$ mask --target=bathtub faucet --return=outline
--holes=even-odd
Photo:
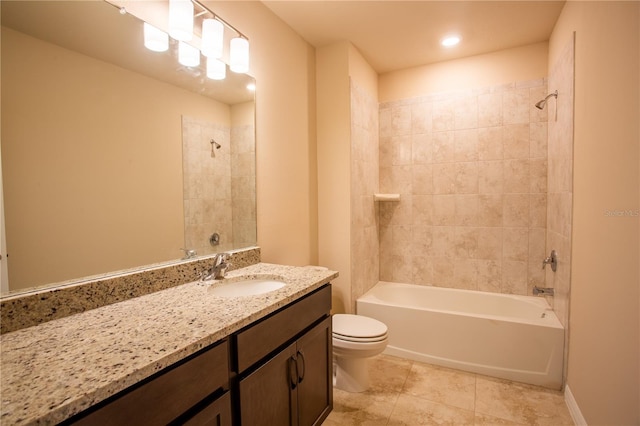
[[[549,264],[550,264],[553,272],[556,272],[557,268],[557,254],[555,250],[552,250],[549,256],[543,260],[542,265],[542,269],[544,269],[548,263]]]
[[[544,288],[536,286],[534,286],[533,289],[533,295],[536,296],[540,295],[543,296],[554,296],[554,288]]]

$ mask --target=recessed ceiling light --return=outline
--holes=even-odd
[[[451,35],[446,37],[442,39],[441,44],[442,46],[447,47],[451,47],[457,45],[461,40],[460,36],[455,35]]]

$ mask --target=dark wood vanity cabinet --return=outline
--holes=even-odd
[[[254,426],[291,425],[309,426],[319,424],[327,417],[332,408],[332,345],[330,309],[331,299],[330,286],[326,286],[235,335],[231,341],[237,345],[237,359],[239,407],[237,411],[237,424]]]
[[[84,425],[163,425],[173,423],[182,424],[193,418],[202,418],[201,414],[214,418],[220,418],[221,422],[208,424],[231,425],[231,404],[229,396],[229,346],[227,339],[203,350],[141,382],[105,401],[68,420],[65,424]]]
[[[332,407],[332,389],[330,381],[331,351],[331,319],[327,318],[296,340],[239,382],[240,420],[242,425],[299,425],[303,426],[319,424],[326,418]]]
[[[319,425],[328,415],[332,408],[332,345],[330,309],[331,305],[331,288],[328,284],[248,326],[225,339],[199,352],[66,421],[65,424],[97,425],[157,425],[176,424],[225,426],[236,425],[256,426]]]

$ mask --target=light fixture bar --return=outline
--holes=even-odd
[[[223,23],[227,27],[235,32],[242,38],[249,40],[249,38],[242,33],[237,29],[212,11],[206,6],[197,0],[191,0],[194,5],[209,13],[217,20]],[[196,16],[198,16],[203,12],[199,12]]]

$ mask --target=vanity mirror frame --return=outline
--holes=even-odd
[[[118,227],[87,225],[83,227],[86,217],[77,218],[74,223],[79,226],[66,233],[87,236],[83,243],[65,243],[61,237],[65,232],[56,232],[58,221],[19,225],[34,229],[48,245],[42,249],[26,248],[17,249],[12,239],[18,222],[26,222],[35,209],[26,214],[17,213],[11,206],[12,199],[37,197],[28,191],[13,190],[8,182],[35,178],[30,174],[14,175],[16,164],[11,157],[10,136],[5,135],[5,123],[12,119],[5,105],[5,94],[11,100],[10,86],[3,84],[2,126],[3,134],[2,156],[5,209],[7,224],[8,253],[24,260],[29,267],[51,272],[51,279],[45,282],[32,281],[18,288],[10,287],[10,295],[22,292],[33,292],[34,287],[39,289],[82,282],[98,277],[104,278],[166,265],[183,264],[184,234],[184,213],[182,147],[180,142],[182,129],[182,116],[195,116],[206,120],[211,109],[225,109],[220,105],[211,106],[206,91],[217,91],[221,86],[211,80],[203,87],[203,70],[178,68],[176,58],[171,58],[177,79],[196,79],[197,89],[172,88],[167,84],[148,77],[140,69],[128,70],[123,64],[115,65],[106,64],[106,60],[93,57],[104,52],[89,55],[58,47],[59,40],[52,44],[55,54],[50,55],[58,60],[62,51],[67,56],[81,57],[95,65],[99,62],[109,69],[103,75],[126,73],[135,77],[140,85],[122,84],[122,92],[145,85],[150,101],[145,105],[159,108],[154,88],[164,88],[180,95],[173,103],[176,107],[171,118],[171,135],[161,126],[168,121],[166,116],[151,121],[156,130],[153,136],[143,136],[139,133],[125,141],[110,139],[104,135],[105,127],[95,126],[92,135],[96,137],[93,157],[101,161],[84,165],[79,176],[60,179],[51,173],[51,166],[46,171],[51,174],[39,177],[39,184],[54,186],[75,185],[85,188],[83,196],[72,198],[65,205],[64,198],[49,194],[36,205],[52,218],[61,211],[67,213],[72,210],[93,213],[101,209],[114,217],[135,216],[138,227],[147,227],[147,235],[133,238],[130,228],[110,250],[105,247],[105,241]],[[53,138],[51,130],[39,129],[44,121],[27,117],[31,127],[38,128],[38,144],[23,144],[24,158],[38,157],[35,165],[46,169],[54,159],[79,154],[70,147]],[[156,249],[152,256],[142,256],[119,264],[112,262],[103,267],[99,267],[70,276],[57,275],[54,270],[62,261],[86,264],[90,262],[81,256],[92,248],[98,250],[88,257],[93,260],[103,257],[108,250],[125,252],[125,258]],[[92,7],[101,6],[112,14],[114,20],[136,19],[129,15],[121,16],[116,8],[107,2],[57,2],[44,1],[40,2],[2,2],[3,9],[8,4],[29,3],[32,7],[40,3],[53,7],[62,3],[67,7]],[[112,102],[117,95],[96,87],[84,98],[91,98],[107,111],[115,105],[134,104],[123,99]],[[87,179],[96,174],[103,182],[110,180],[108,170],[117,170],[129,184],[127,189],[92,185]],[[129,143],[137,152],[128,158],[128,164],[117,163],[113,157],[117,147]],[[108,21],[91,19],[84,12],[68,14],[85,17],[81,27],[104,31]],[[130,56],[140,55],[127,47],[132,44],[123,39],[123,32],[111,30],[107,34]],[[253,241],[237,246],[225,246],[224,250],[255,246],[255,154],[253,160]],[[38,20],[56,21],[48,10],[39,17],[33,14],[28,15],[35,27],[43,27]],[[41,83],[36,77],[48,73],[54,74],[53,70],[31,69],[27,73],[36,86]],[[246,87],[244,77],[228,71],[227,76]],[[203,104],[209,104],[202,108],[190,106],[185,107],[187,100],[197,99]],[[127,126],[127,117],[120,117],[121,121],[112,121],[106,127]],[[120,196],[115,203],[105,200],[106,193],[115,193]],[[4,21],[9,15],[2,11],[4,45],[6,32],[19,32],[4,27]],[[85,162],[69,160],[57,168],[62,169]],[[146,206],[136,202],[140,199],[159,200]],[[56,108],[47,109],[47,115],[64,114]],[[33,36],[25,36],[33,43],[40,44],[44,43]],[[74,32],[70,37],[74,43],[83,38]],[[143,217],[140,213],[145,209],[153,213],[150,217]],[[11,280],[13,260],[10,256],[8,268]],[[160,221],[159,216],[166,218],[168,211],[171,223]],[[3,78],[8,61],[2,60]],[[136,43],[144,51],[141,36]],[[58,92],[58,96],[70,99],[75,98]],[[178,142],[173,146],[166,140],[172,138]],[[253,102],[255,115],[255,93],[248,102]],[[146,168],[136,169],[142,160]],[[79,120],[87,121],[92,117],[88,115]],[[67,80],[73,80],[76,76],[69,74]],[[255,143],[255,116],[253,135]],[[151,237],[160,235],[160,241]],[[181,106],[189,110],[180,112]],[[138,31],[142,34],[142,22]],[[159,152],[169,147],[166,153]],[[207,243],[210,232],[206,232]],[[152,69],[158,64],[153,61]],[[129,117],[133,123],[136,118]],[[64,83],[59,80],[56,85]]]

